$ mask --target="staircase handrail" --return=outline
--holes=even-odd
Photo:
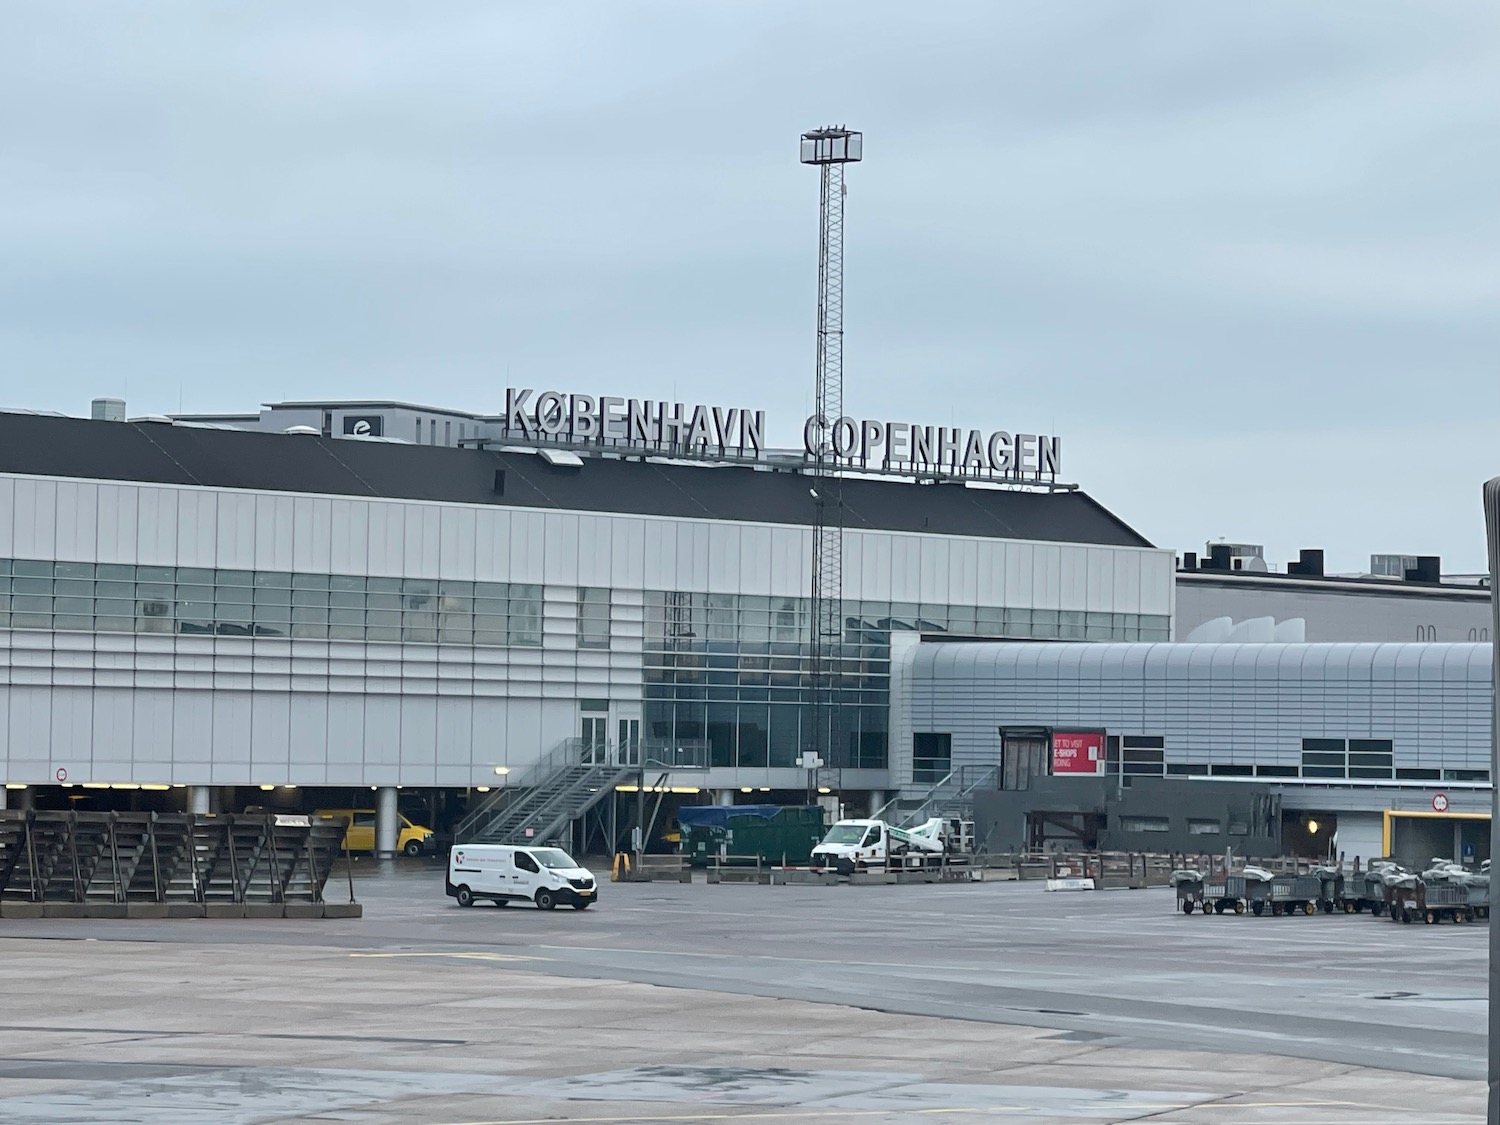
[[[930,786],[920,799],[915,809],[905,815],[899,826],[905,827],[920,820],[929,819],[925,814],[938,802],[960,801],[969,796],[976,790],[988,786],[998,779],[999,765],[974,765],[970,764],[953,768],[942,779]],[[873,813],[871,819],[886,819],[885,814],[902,800],[899,793]]]
[[[577,795],[581,789],[588,788],[590,782],[599,782],[592,787],[592,791],[601,791],[609,789],[631,773],[631,768],[616,764],[602,763],[593,767],[588,774],[572,786],[559,793],[527,820],[536,823],[538,827],[535,838],[539,842],[552,838],[564,824],[574,819],[580,814],[571,798]],[[591,808],[601,797],[585,803]]]
[[[517,775],[503,775],[503,784],[493,789],[480,804],[466,814],[454,827],[454,840],[463,840],[472,835],[476,824],[499,805],[508,805],[525,792],[531,790],[566,767],[581,763],[583,752],[588,746],[580,737],[570,737],[562,740]]]
[[[536,788],[501,811],[484,827],[485,834],[497,832],[508,834],[518,829],[527,822],[535,822],[546,816],[552,816],[554,806],[567,800],[568,796],[595,779],[603,771],[627,773],[626,768],[602,763],[591,764],[579,763],[559,771],[583,768],[586,772],[549,795],[533,806],[529,806],[529,798],[536,793]],[[521,814],[514,824],[506,825],[512,814],[519,810]]]

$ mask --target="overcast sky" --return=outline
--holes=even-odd
[[[1264,543],[1278,567],[1305,545],[1326,548],[1331,569],[1363,569],[1372,550],[1442,554],[1447,571],[1484,567],[1479,484],[1500,471],[1500,11],[1491,0],[1265,2],[774,2],[272,2],[4,0],[0,7],[0,404],[86,414],[93,395],[126,396],[131,413],[239,410],[279,398],[387,397],[498,412],[508,385],[765,408],[773,443],[795,445],[812,396],[817,174],[796,162],[799,132],[832,121],[865,131],[865,161],[849,171],[845,406],[855,416],[1061,434],[1064,473],[1160,545],[1191,551],[1213,537]]]

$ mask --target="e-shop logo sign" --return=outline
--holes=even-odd
[[[369,436],[378,437],[383,436],[383,415],[366,416],[346,415],[343,419],[343,434],[355,436]]]

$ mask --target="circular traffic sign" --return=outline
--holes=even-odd
[[[1440,792],[1434,795],[1431,802],[1433,810],[1437,812],[1446,812],[1449,807],[1449,801],[1446,795]]]
[[[56,772],[56,780],[61,783],[66,781],[68,775],[66,769],[62,767],[59,767]]]

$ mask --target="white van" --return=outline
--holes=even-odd
[[[557,848],[472,844],[452,846],[447,872],[446,893],[465,908],[484,898],[503,907],[514,901],[532,901],[539,909],[552,910],[559,904],[571,905],[575,910],[585,910],[596,900],[598,892],[594,876],[565,852]]]

